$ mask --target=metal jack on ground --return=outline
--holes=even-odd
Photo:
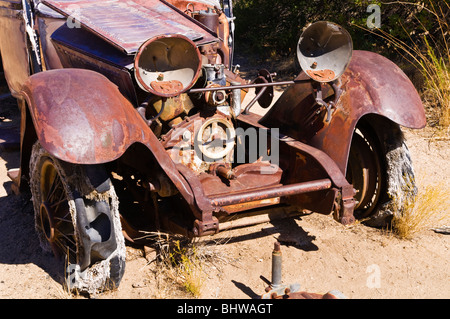
[[[284,296],[288,296],[291,292],[292,293],[298,292],[300,288],[300,284],[296,283],[289,285],[282,285],[282,254],[280,244],[277,240],[274,245],[274,249],[272,253],[272,278],[271,285],[266,288],[266,294],[262,295],[262,299],[276,299]]]
[[[282,283],[282,255],[279,241],[274,244],[274,249],[272,253],[272,278],[271,285],[266,288],[266,293],[261,296],[261,299],[346,299],[342,292],[335,290],[330,291],[325,294],[310,293],[304,292],[300,292],[300,284],[296,283],[288,285]]]

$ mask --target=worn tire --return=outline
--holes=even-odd
[[[415,182],[414,171],[410,154],[406,144],[404,136],[399,125],[387,120],[376,117],[369,120],[362,120],[358,125],[353,138],[347,171],[347,178],[358,191],[357,196],[361,191],[358,186],[358,182],[353,183],[355,179],[350,176],[362,170],[357,167],[369,163],[365,168],[367,177],[371,179],[366,190],[368,194],[364,195],[363,205],[357,205],[355,211],[355,217],[364,221],[365,224],[376,227],[384,227],[390,224],[394,216],[400,214],[405,203],[414,199],[417,193]],[[355,154],[365,153],[366,160],[359,160]],[[373,172],[367,173],[368,165]]]
[[[35,226],[42,248],[47,251],[52,251],[56,256],[65,259],[65,278],[68,289],[91,294],[107,289],[113,289],[118,287],[125,270],[125,243],[121,228],[117,196],[106,172],[101,165],[75,165],[58,160],[51,155],[37,142],[33,147],[30,163],[30,185],[35,215]]]

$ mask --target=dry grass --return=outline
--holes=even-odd
[[[400,239],[411,239],[419,231],[430,228],[437,225],[450,218],[450,191],[449,187],[443,184],[438,184],[434,185],[429,185],[419,191],[415,199],[408,202],[402,208],[398,209],[398,214],[395,214],[392,223],[392,230]]]
[[[153,271],[157,287],[156,298],[162,298],[187,297],[200,298],[203,287],[205,272],[204,268],[213,265],[215,269],[221,264],[229,263],[222,249],[218,249],[222,242],[200,241],[199,239],[189,240],[184,237],[160,233],[156,235],[152,235],[155,239],[155,248],[157,252],[156,258],[148,263],[155,262]]]
[[[450,69],[448,66],[449,57],[445,58],[437,54],[425,37],[426,42],[428,59],[423,58],[420,65],[424,73],[426,74],[425,79],[426,89],[423,96],[426,103],[439,105],[440,109],[438,121],[440,127],[448,134],[450,127]],[[447,46],[447,55],[450,54]]]
[[[173,243],[173,247],[168,256],[169,264],[173,266],[178,279],[185,291],[195,297],[199,297],[201,292],[202,283],[201,268],[201,264],[198,257],[196,246],[191,242],[183,243],[179,240],[175,240]]]
[[[155,293],[157,298],[172,298],[180,294],[184,294],[196,298],[200,296],[202,284],[201,267],[200,261],[197,255],[197,250],[194,242],[188,240],[180,236],[172,236],[168,234],[159,232],[149,234],[154,240],[154,247],[157,252],[156,258],[147,264],[154,263],[153,273],[156,280],[157,290]]]

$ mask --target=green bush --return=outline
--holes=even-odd
[[[236,24],[236,37],[237,49],[246,53],[254,53],[264,58],[277,56],[281,57],[295,54],[298,40],[304,27],[308,24],[316,21],[325,20],[331,21],[341,25],[347,29],[352,36],[355,49],[359,49],[375,51],[391,58],[395,58],[398,54],[380,37],[360,28],[367,28],[366,23],[371,13],[366,11],[369,4],[378,4],[381,9],[381,29],[402,41],[413,43],[421,40],[422,30],[433,30],[438,33],[438,24],[434,15],[423,6],[423,1],[414,1],[410,0],[384,3],[378,1],[356,0],[351,1],[323,0],[236,0],[234,6],[234,12],[237,17]]]

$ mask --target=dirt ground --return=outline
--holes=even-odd
[[[303,291],[322,293],[332,290],[340,290],[347,298],[450,298],[450,236],[436,233],[428,228],[418,233],[410,240],[401,240],[386,231],[370,228],[360,224],[345,227],[334,221],[331,216],[312,214],[293,219],[263,224],[242,229],[233,230],[200,240],[195,244],[200,248],[207,249],[211,258],[201,264],[199,298],[210,299],[241,299],[260,298],[271,279],[271,255],[275,241],[280,240],[283,257],[283,282],[287,284],[299,283]],[[5,133],[18,128],[18,115],[12,98],[0,101],[0,218],[0,298],[76,298],[65,291],[61,283],[62,265],[41,251],[34,229],[32,206],[27,197],[11,195],[11,183],[5,174],[7,169],[17,167],[19,159],[18,151],[9,149],[7,143],[15,138]],[[96,298],[193,298],[189,294],[183,293],[171,280],[158,280],[154,252],[144,256],[142,250],[127,246],[127,262],[125,275],[118,290],[97,295]],[[440,182],[450,189],[450,153],[449,140],[441,140],[433,138],[431,129],[420,131],[405,131],[415,167],[419,189],[423,189],[427,185]],[[448,207],[441,207],[449,217]],[[254,112],[262,112],[256,106]]]

